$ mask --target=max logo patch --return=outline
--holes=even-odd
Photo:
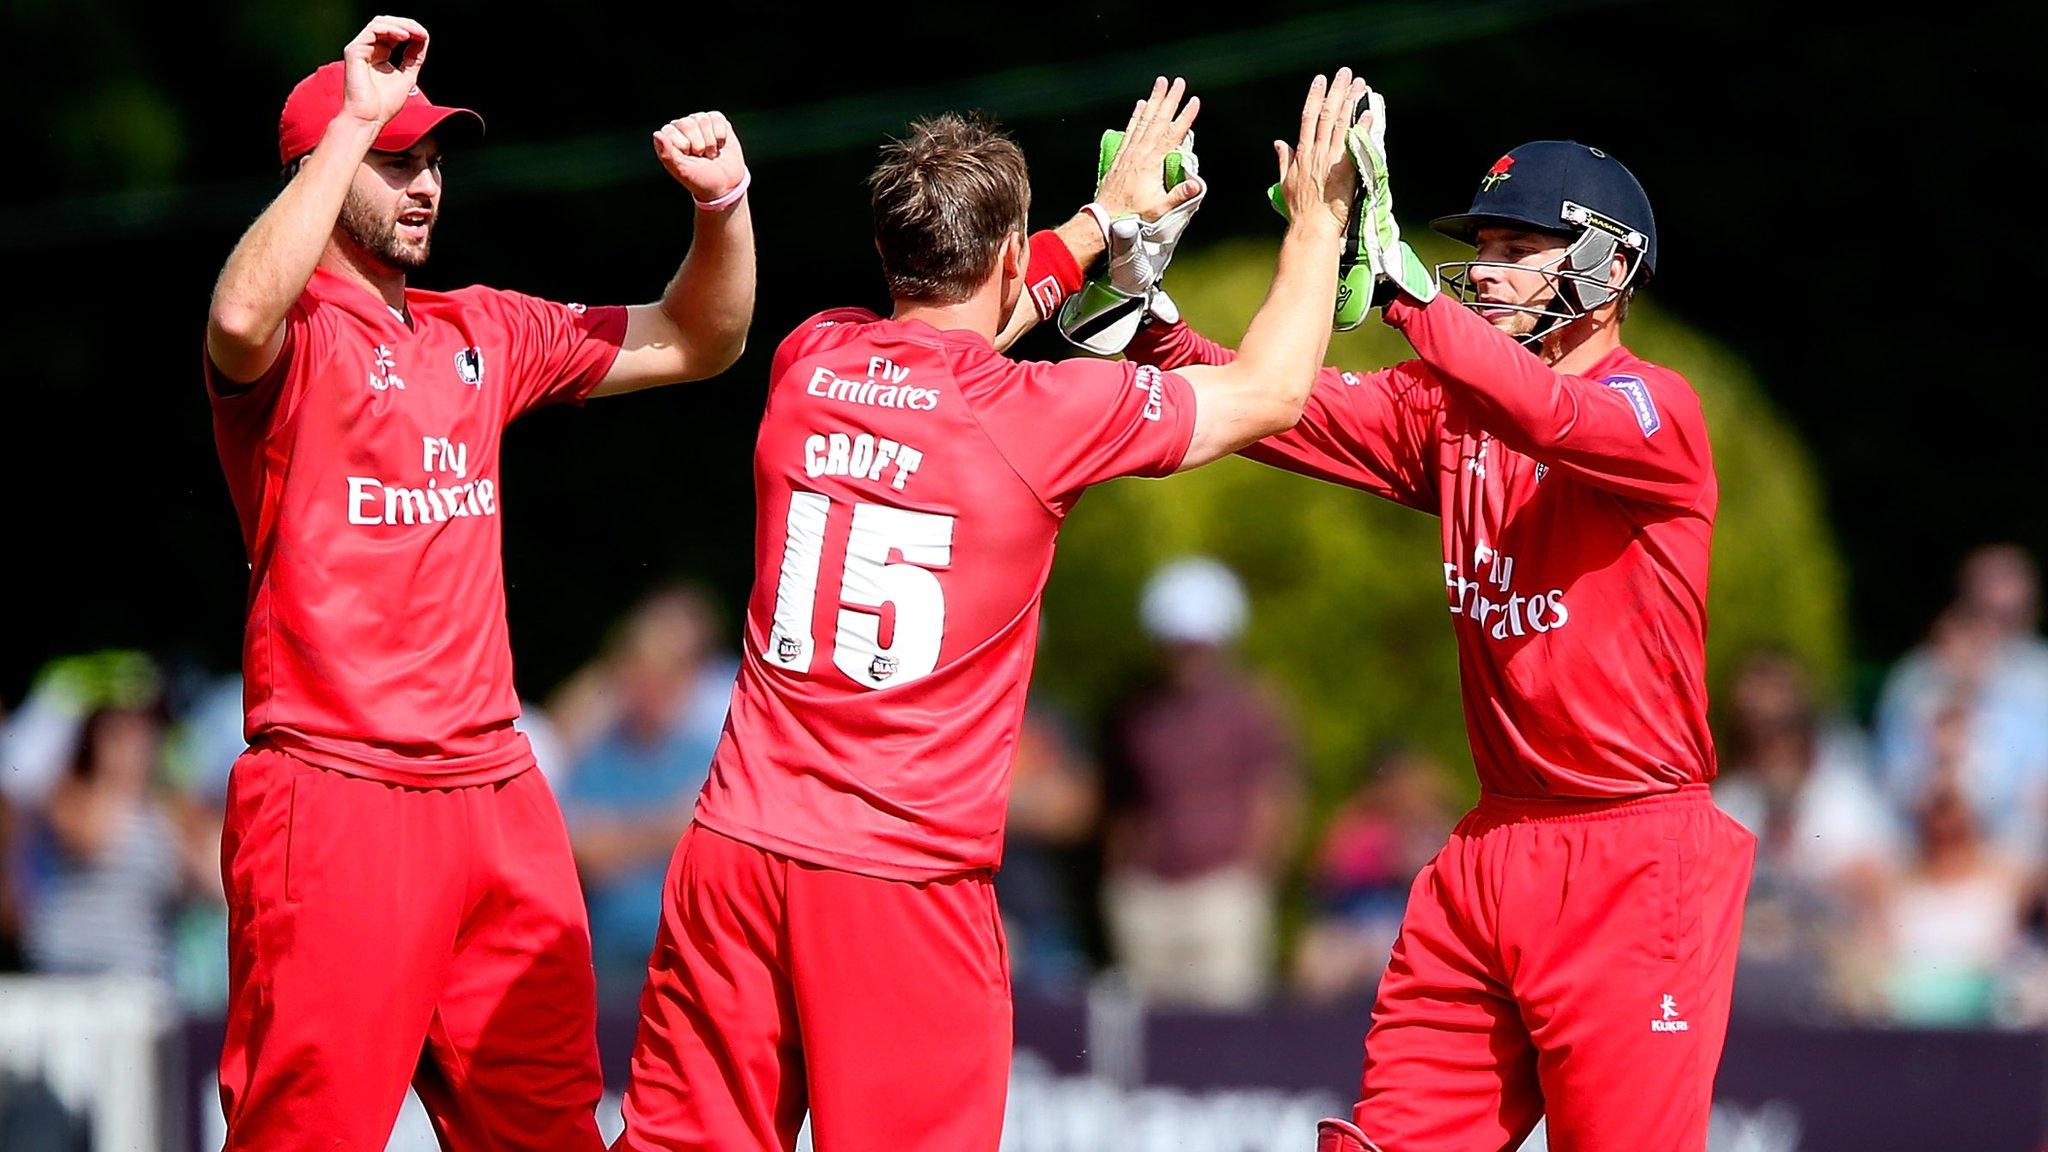
[[[1602,384],[1623,394],[1629,402],[1643,434],[1647,438],[1661,428],[1661,420],[1645,381],[1640,376],[1622,374],[1602,378]]]

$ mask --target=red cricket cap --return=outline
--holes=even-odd
[[[279,125],[280,162],[287,164],[315,149],[332,119],[341,113],[344,99],[344,61],[334,61],[318,69],[295,86],[284,105]],[[480,116],[467,108],[436,106],[415,85],[400,111],[388,122],[372,145],[379,151],[403,151],[414,145],[421,137],[442,127],[459,128],[464,139],[480,136],[485,128]]]

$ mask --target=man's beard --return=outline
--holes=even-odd
[[[354,243],[372,257],[399,271],[408,272],[422,267],[428,258],[431,240],[431,223],[427,235],[416,247],[401,241],[395,233],[398,226],[397,215],[382,218],[368,202],[351,191],[344,203],[339,219],[343,231]]]

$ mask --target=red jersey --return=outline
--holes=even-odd
[[[283,351],[265,376],[245,388],[226,383],[206,363],[217,446],[252,568],[244,643],[245,735],[252,744],[271,742],[312,764],[395,783],[449,787],[501,779],[531,764],[531,751],[512,723],[518,713],[505,615],[501,551],[499,449],[502,430],[517,415],[549,401],[582,399],[609,371],[624,335],[624,308],[584,309],[477,286],[451,292],[405,291],[410,327],[371,290],[318,269],[287,317]]]
[[[1708,554],[1719,493],[1698,398],[1684,378],[1618,347],[1582,377],[1556,374],[1508,336],[1448,296],[1423,307],[1401,299],[1387,306],[1384,319],[1407,336],[1421,357],[1368,375],[1324,369],[1297,428],[1245,450],[1255,460],[1370,492],[1441,517],[1444,583],[1457,641],[1468,733],[1483,792],[1514,797],[1628,797],[1668,791],[1715,775],[1704,674]],[[1143,331],[1127,354],[1166,367],[1226,361],[1233,354],[1177,326]]]
[[[695,816],[713,830],[795,859],[885,878],[924,879],[998,865],[1009,781],[1035,648],[1040,601],[1060,525],[1087,486],[1116,476],[1170,474],[1180,466],[1193,436],[1194,400],[1184,379],[1149,367],[1089,360],[1037,363],[1009,361],[979,335],[844,308],[814,316],[778,347],[755,454],[757,579],[749,603],[743,658],[725,729]]]

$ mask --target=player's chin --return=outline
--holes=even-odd
[[[387,248],[385,255],[388,261],[396,268],[403,271],[412,271],[423,267],[427,261],[430,253],[431,241],[427,236],[414,240],[396,240]]]
[[[1480,307],[1479,311],[1482,317],[1495,328],[1509,335],[1518,337],[1526,334],[1533,329],[1534,319],[1525,313],[1504,309]]]

